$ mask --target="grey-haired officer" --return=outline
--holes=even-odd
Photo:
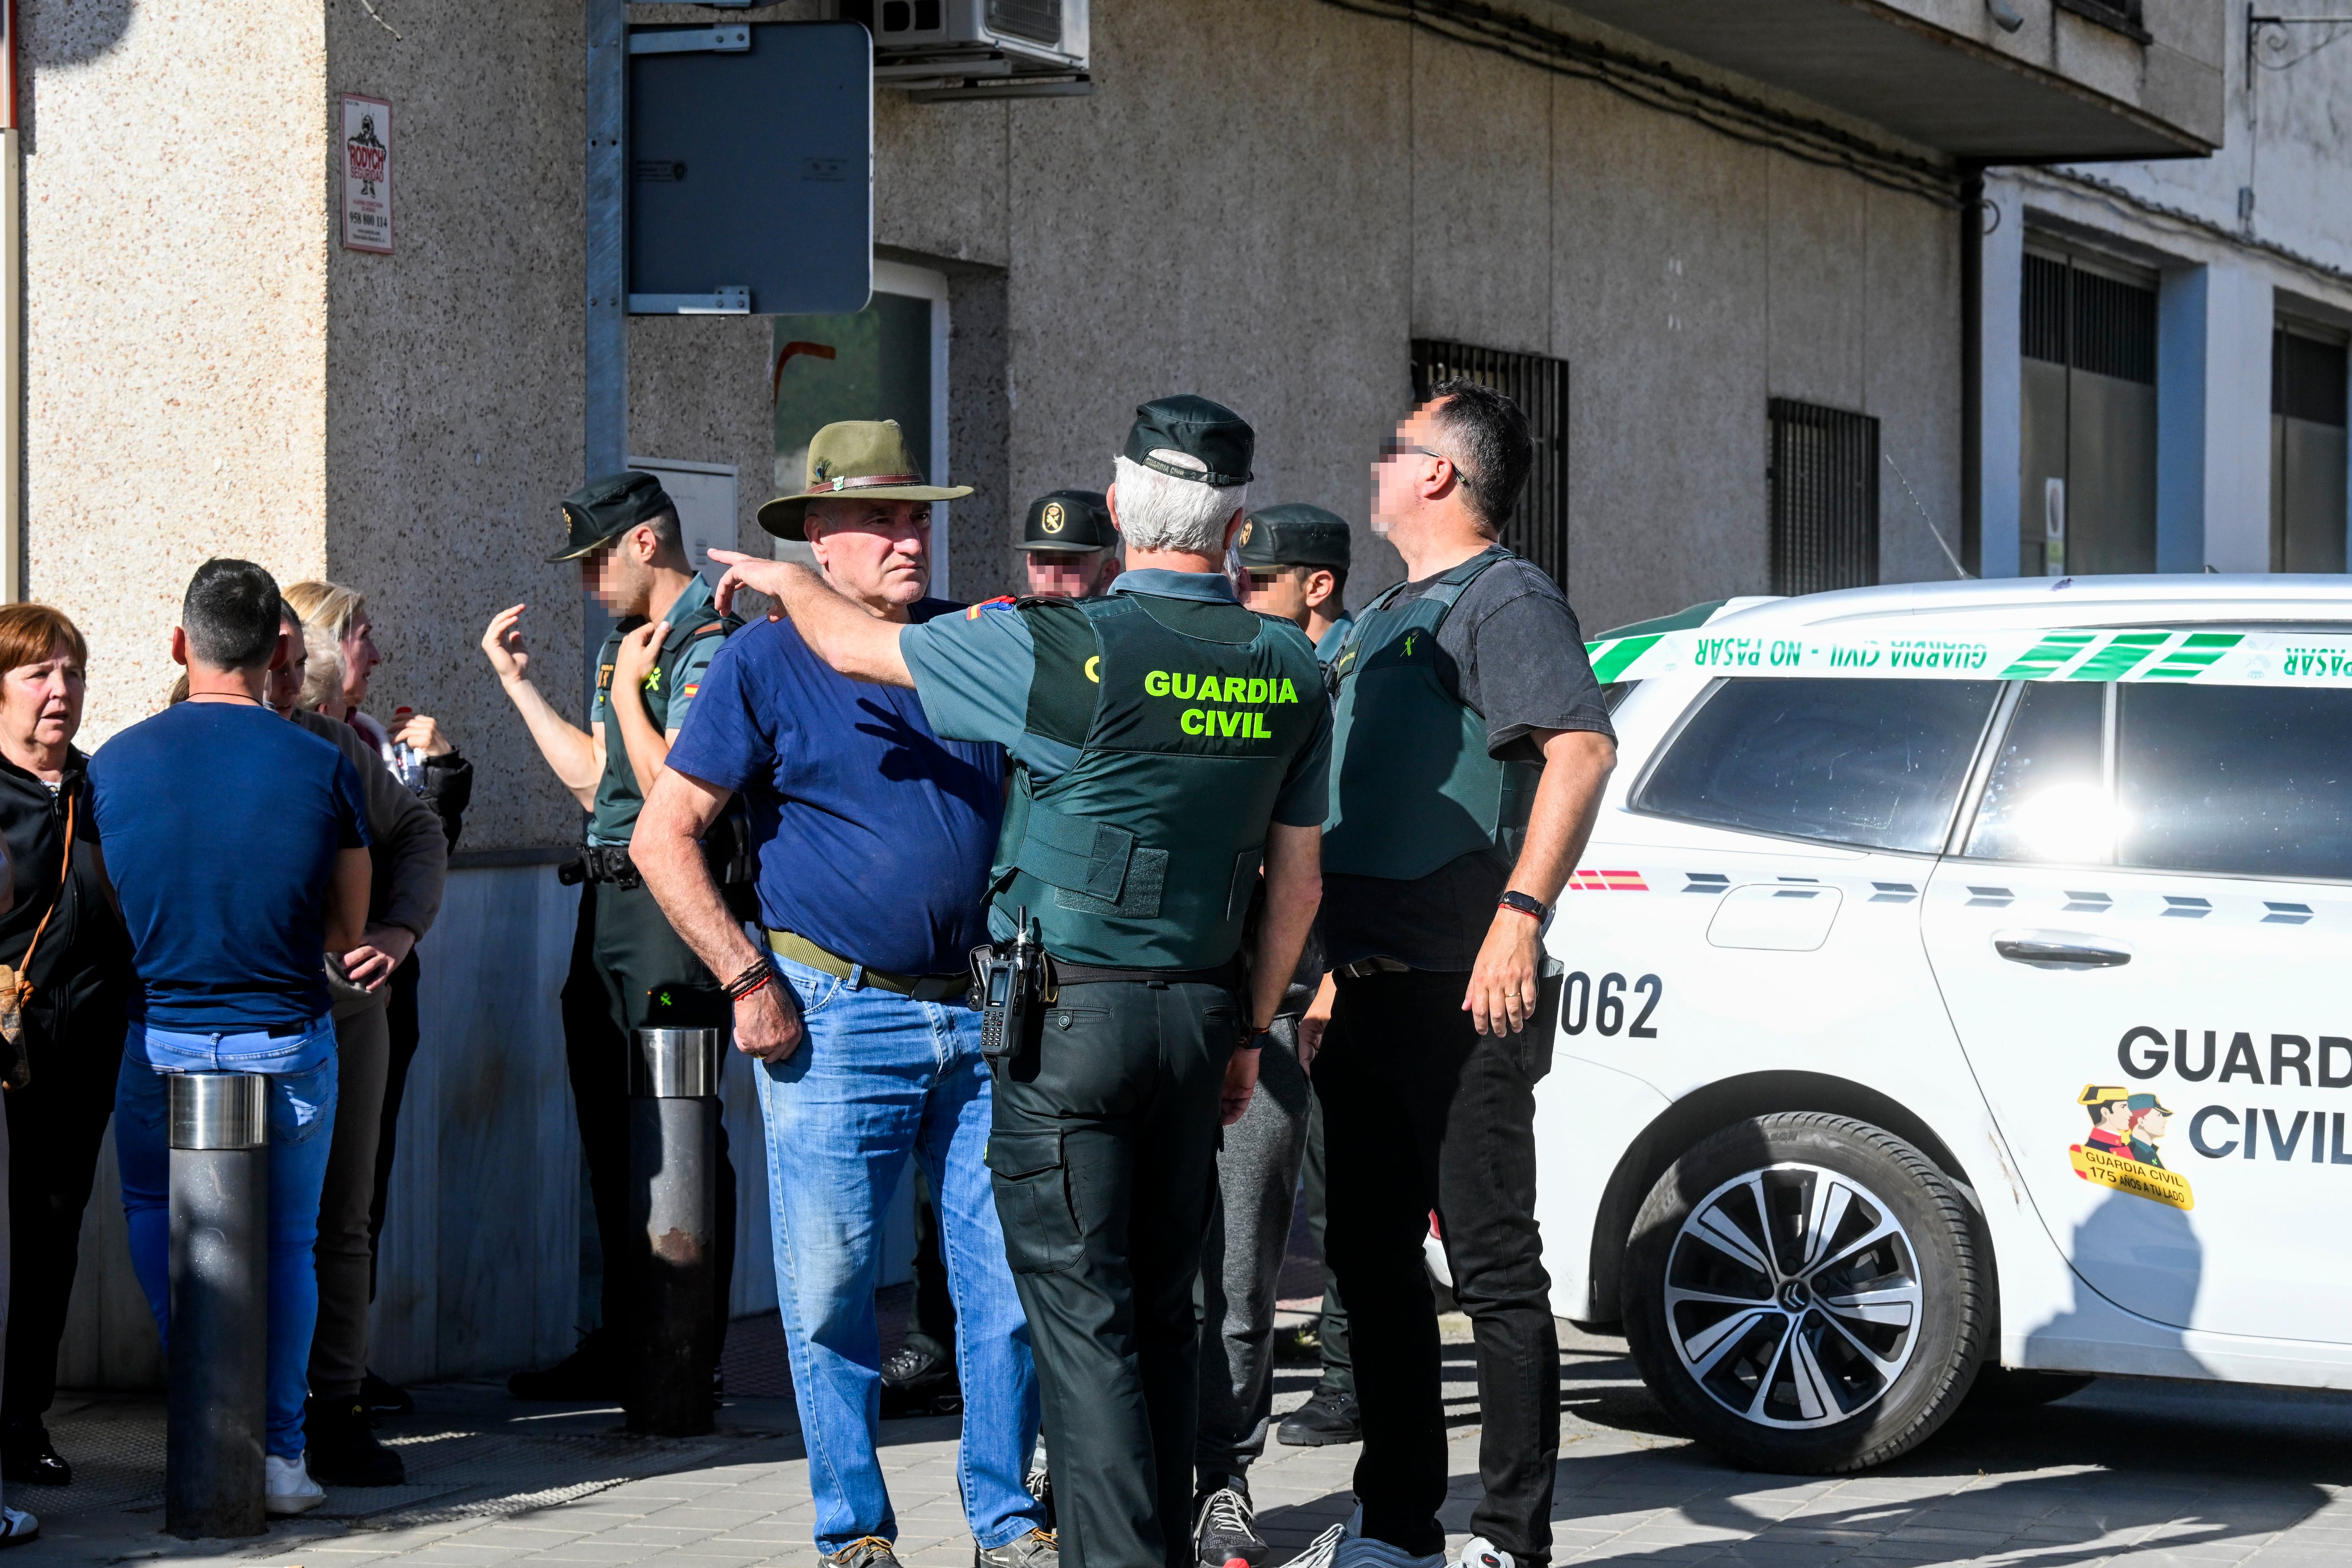
[[[1119,571],[1118,538],[1102,492],[1061,489],[1036,499],[1028,509],[1022,545],[1029,593],[1037,597],[1087,599],[1102,597]]]
[[[1104,599],[1000,601],[905,628],[877,622],[802,568],[730,553],[721,602],[738,584],[775,596],[818,657],[847,675],[913,688],[939,735],[1004,743],[1015,773],[996,860],[989,929],[1003,943],[1024,917],[1051,956],[1055,990],[995,1072],[987,1163],[1037,1362],[1063,1559],[1082,1568],[1192,1568],[1189,1522],[1199,1372],[1194,1295],[1221,1122],[1237,1121],[1255,1090],[1261,1046],[1319,903],[1319,842],[1332,721],[1311,647],[1296,626],[1240,606],[1222,566],[1244,520],[1255,433],[1230,409],[1188,395],[1139,408],[1107,502],[1127,547],[1127,568]],[[1240,950],[1263,864],[1265,900],[1245,981]]]
[[[672,928],[635,871],[627,848],[644,796],[666,759],[709,665],[735,623],[714,605],[710,588],[688,563],[676,507],[654,475],[627,471],[595,479],[561,502],[566,535],[551,563],[578,562],[582,584],[618,619],[597,656],[598,684],[588,730],[572,725],[532,684],[520,626],[525,605],[511,605],[491,620],[480,644],[551,771],[588,814],[585,847],[562,877],[583,882],[570,974],[561,996],[569,1074],[604,1262],[601,1326],[562,1363],[509,1379],[517,1398],[615,1398],[635,1345],[630,1273],[617,1262],[631,1256],[626,1053],[635,1029],[647,1026],[730,1027],[732,1009],[719,984]],[[734,1179],[721,1137],[717,1297],[723,1338],[734,1229]]]
[[[1318,661],[1332,663],[1354,622],[1346,606],[1345,590],[1350,562],[1351,531],[1345,519],[1321,508],[1301,503],[1286,503],[1252,511],[1239,541],[1238,560],[1246,575],[1242,590],[1243,602],[1258,613],[1281,616],[1299,625],[1315,645]]]

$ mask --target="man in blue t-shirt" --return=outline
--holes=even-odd
[[[736,1047],[761,1059],[756,1079],[766,1129],[779,1294],[815,1502],[815,1544],[829,1568],[895,1568],[896,1521],[876,1452],[879,1349],[873,1300],[887,1210],[911,1154],[931,1184],[956,1312],[963,1390],[962,1494],[980,1568],[1042,1568],[1056,1560],[1040,1506],[1023,1484],[1040,1420],[1036,1376],[982,1153],[992,1121],[991,1082],[968,990],[969,950],[985,941],[983,902],[1003,810],[1003,754],[995,744],[941,741],[911,690],[852,681],[817,660],[788,621],[769,621],[736,634],[715,659],[635,827],[633,858],[666,915],[733,996]],[[892,423],[827,426],[811,444],[807,489],[761,509],[769,531],[810,542],[829,582],[878,620],[906,624],[961,609],[928,596],[929,502],[970,492],[924,486]],[[751,810],[764,954],[724,905],[697,843],[737,792]]]
[[[109,873],[134,946],[137,980],[114,1110],[118,1156],[134,1267],[161,1332],[168,1332],[168,1184],[165,1075],[191,1072],[264,1074],[269,1079],[266,1501],[270,1513],[301,1513],[324,1500],[304,1464],[304,1399],[317,1298],[313,1250],[336,1100],[337,1061],[323,959],[361,945],[372,879],[362,783],[337,747],[280,719],[263,701],[267,675],[289,657],[277,584],[251,562],[215,558],[199,569],[188,589],[171,652],[188,669],[188,700],[119,734],[93,757],[88,771]]]

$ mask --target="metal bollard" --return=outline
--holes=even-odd
[[[640,1250],[630,1262],[639,1278],[632,1297],[640,1320],[625,1373],[624,1405],[628,1430],[668,1436],[700,1435],[713,1430],[712,1386],[716,1358],[717,1154],[720,1128],[719,1089],[724,1033],[718,1028],[649,1028],[637,1029],[631,1061],[630,1108],[632,1234]]]
[[[251,1536],[264,1533],[268,1246],[268,1079],[252,1073],[167,1074],[169,1168],[169,1281],[168,1417],[165,1530],[183,1538]]]

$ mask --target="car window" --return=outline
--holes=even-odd
[[[2114,810],[2105,782],[2103,733],[2105,686],[2097,683],[2028,683],[1997,750],[1993,766],[1964,851],[1969,856],[2000,859],[2073,863],[2106,863],[2112,856]]]
[[[1692,821],[1864,847],[1927,852],[1938,850],[1999,689],[1997,682],[1766,678],[1726,680],[1703,700],[1642,788],[1634,808]]]
[[[2352,691],[2251,687],[2173,687],[2134,683],[2118,688],[2117,773],[2120,864],[2179,870],[2352,879]]]

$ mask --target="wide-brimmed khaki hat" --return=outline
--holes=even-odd
[[[836,499],[948,501],[971,495],[971,487],[929,486],[908,449],[899,426],[894,421],[842,421],[824,426],[813,438],[808,450],[803,490],[763,503],[757,515],[761,526],[772,535],[790,540],[805,540],[805,507],[812,500]]]

